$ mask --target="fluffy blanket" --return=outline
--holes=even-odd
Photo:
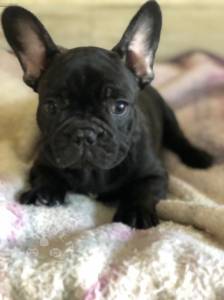
[[[187,134],[194,142],[216,154],[216,165],[208,171],[193,170],[182,165],[174,155],[167,153],[167,165],[171,173],[168,199],[159,203],[157,208],[161,221],[160,226],[147,230],[132,230],[126,225],[110,222],[115,208],[108,207],[82,195],[68,194],[68,205],[51,208],[19,205],[16,201],[16,193],[23,188],[25,176],[31,162],[35,139],[38,133],[35,123],[36,96],[29,92],[21,82],[21,74],[13,56],[3,51],[0,54],[1,109],[0,114],[0,208],[1,218],[0,241],[0,299],[43,300],[75,299],[80,300],[113,299],[154,300],[189,299],[224,300],[224,199],[224,169],[223,165],[224,143],[224,59],[200,51],[187,53],[168,61],[156,65],[156,79],[154,84],[176,111],[178,118]]]

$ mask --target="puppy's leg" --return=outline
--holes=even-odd
[[[46,166],[34,165],[30,172],[29,181],[31,188],[23,193],[19,196],[19,202],[23,204],[29,204],[40,205],[53,206],[65,203],[66,185],[64,180],[60,177],[56,171]]]
[[[185,136],[179,125],[175,116],[172,110],[164,103],[164,129],[163,142],[165,147],[176,153],[185,164],[190,166],[194,168],[207,168],[211,166],[213,162],[213,158],[210,154],[203,150],[198,147],[194,146]]]
[[[124,188],[120,194],[120,202],[116,213],[115,214],[113,221],[118,222],[122,222],[134,228],[142,229],[146,229],[155,226],[159,223],[158,217],[156,211],[156,205],[158,201],[166,198],[167,191],[168,187],[168,178],[166,170],[163,168],[158,160],[153,160],[153,165],[151,171],[147,175],[141,176],[141,175],[135,180],[131,182]]]

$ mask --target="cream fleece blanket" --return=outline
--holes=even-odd
[[[20,74],[12,56],[2,52],[0,56],[0,76],[2,99],[0,114],[0,198],[1,225],[0,236],[0,299],[37,300],[82,299],[86,300],[107,299],[127,299],[154,300],[189,299],[224,300],[224,208],[222,200],[222,187],[219,183],[220,178],[224,180],[224,170],[222,164],[222,148],[214,148],[220,163],[209,171],[194,171],[184,167],[171,156],[168,161],[169,169],[176,175],[170,177],[169,193],[168,200],[159,202],[157,209],[162,222],[159,226],[148,230],[133,230],[120,223],[110,223],[115,208],[107,207],[85,196],[69,194],[67,206],[60,206],[52,208],[28,206],[22,206],[15,201],[16,194],[24,185],[24,178],[31,162],[35,138],[38,134],[35,124],[34,112],[36,105],[30,98],[35,98],[20,82]],[[196,54],[192,53],[169,62],[159,65],[157,71],[161,81],[155,82],[163,94],[175,100],[178,116],[182,121],[183,127],[187,127],[189,133],[198,132],[189,128],[189,119],[193,129],[195,128],[192,115],[203,107],[196,119],[198,125],[203,116],[204,106],[210,105],[212,100],[197,104],[197,109],[192,108],[192,98],[201,96],[208,85],[207,81],[201,82],[202,77],[198,76],[200,93],[195,92],[197,82],[193,79],[194,84],[189,85],[192,70],[200,75],[200,67],[206,63],[208,72],[202,71],[204,77],[219,73],[219,80],[224,79],[224,67],[221,74],[221,62],[214,57],[202,53]],[[217,117],[216,111],[220,111],[220,104],[223,97],[219,90],[216,81],[210,88],[213,92],[208,94],[214,98],[215,109],[209,106],[209,116],[215,116],[216,128],[222,129],[221,121]],[[199,141],[197,134],[191,135],[201,145],[214,136],[207,130],[208,135]],[[178,97],[178,89],[180,80],[185,93],[186,97]],[[208,145],[221,145],[221,129],[220,136],[215,135],[215,142]],[[204,135],[204,129],[199,126],[200,136]],[[185,182],[183,178],[188,178],[192,185]],[[195,187],[205,192],[209,190],[206,196]],[[27,136],[25,144],[22,140],[23,136]],[[31,116],[26,113],[29,108]],[[208,183],[214,188],[209,188]]]

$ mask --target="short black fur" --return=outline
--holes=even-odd
[[[159,200],[166,198],[168,181],[168,176],[163,164],[161,156],[164,147],[176,152],[182,161],[192,167],[207,168],[212,164],[212,156],[191,144],[186,138],[179,126],[174,114],[158,93],[149,85],[153,77],[153,63],[159,41],[161,28],[161,14],[159,6],[155,1],[148,1],[140,9],[129,25],[119,43],[110,51],[95,47],[83,47],[67,50],[56,46],[39,20],[28,11],[18,6],[11,6],[5,9],[2,16],[2,22],[4,33],[20,62],[24,72],[24,81],[39,93],[39,104],[37,114],[37,120],[41,133],[40,147],[29,177],[30,189],[19,196],[20,203],[52,206],[65,203],[65,194],[69,191],[87,194],[97,194],[99,200],[105,202],[118,201],[118,208],[113,220],[123,222],[135,228],[148,228],[159,223],[155,208]]]

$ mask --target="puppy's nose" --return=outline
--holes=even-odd
[[[97,136],[94,131],[90,130],[77,130],[73,138],[73,142],[78,145],[85,143],[85,144],[89,146],[95,144],[97,139]]]

